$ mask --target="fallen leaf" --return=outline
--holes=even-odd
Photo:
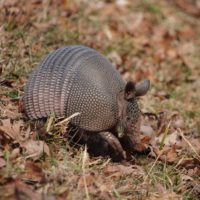
[[[167,52],[167,57],[168,55],[169,59],[174,60],[172,59],[176,59],[177,55],[178,55],[176,50],[174,49],[169,49]]]
[[[125,166],[120,164],[119,165],[107,166],[104,170],[104,174],[107,176],[116,177],[124,175],[135,174],[144,174],[143,169],[136,165]]]
[[[196,6],[195,1],[178,0],[175,0],[176,5],[187,13],[191,15],[193,15],[197,17],[200,17],[200,7],[197,6],[198,4]],[[195,3],[192,3],[193,2]]]
[[[44,174],[42,169],[37,165],[33,162],[29,161],[26,162],[24,173],[19,177],[26,181],[30,182],[30,181],[34,182],[43,183],[45,182],[45,174]]]
[[[174,192],[167,191],[162,194],[155,192],[155,194],[149,195],[151,196],[147,199],[152,200],[182,200],[182,197],[178,195]]]
[[[54,21],[50,21],[46,23],[45,22],[43,23],[39,23],[35,22],[33,25],[34,27],[41,30],[42,31],[47,30],[53,26],[56,25]]]
[[[46,200],[54,200],[56,199],[52,196],[49,196],[49,195],[37,192],[33,190],[27,185],[21,182],[22,181],[17,181],[15,184],[15,199],[20,200],[34,199],[41,200],[45,199]]]
[[[0,113],[2,117],[10,118],[11,119],[15,119],[19,117],[20,115],[17,111],[17,110],[16,106],[11,103],[8,103],[6,106],[0,105]],[[8,99],[7,101],[9,101]]]
[[[176,146],[174,145],[166,154],[166,161],[169,163],[173,163],[178,160],[178,156],[176,150]]]
[[[188,181],[192,181],[194,179],[192,177],[184,174],[181,174],[181,180],[185,182]]]
[[[94,184],[98,181],[98,177],[96,175],[92,174],[88,174],[81,176],[78,182],[78,186],[80,187],[84,187],[84,182],[85,180],[86,184],[88,187],[93,185]]]
[[[195,167],[191,169],[188,169],[187,172],[188,176],[192,176],[197,175],[199,176],[200,172],[200,168],[196,167]]]
[[[109,61],[110,59],[112,63],[116,66],[120,66],[122,62],[122,60],[119,54],[120,53],[115,52],[117,51],[113,51],[108,55]]]
[[[174,131],[173,133],[166,135],[164,141],[164,145],[167,146],[173,145],[177,143],[178,143],[179,139],[179,135],[178,131]],[[159,141],[160,142],[161,142],[164,136],[164,134],[162,134],[158,137]]]
[[[20,134],[20,128],[22,125],[22,121],[16,121],[16,122],[12,124],[10,120],[11,119],[4,119],[6,120],[1,120],[2,124],[1,126],[0,124],[0,130],[4,132],[6,134],[12,139],[18,142],[21,141],[23,141],[24,140],[22,136]]]
[[[159,160],[163,161],[164,162],[168,162],[166,163],[172,164],[176,162],[177,160],[178,162],[179,157],[178,159],[178,154],[176,150],[176,145],[172,146],[174,147],[164,146],[165,147],[161,150],[160,150],[157,148],[153,148],[151,154],[149,154],[153,157],[155,157],[159,156]]]
[[[43,141],[28,140],[25,142],[23,142],[22,147],[24,147],[25,148],[27,153],[28,153],[28,154],[27,158],[28,157],[36,158],[36,159],[42,155],[44,153],[49,156],[50,154],[49,148],[47,144]]]
[[[25,149],[27,154],[27,158],[32,158],[37,159],[44,153],[49,156],[50,154],[48,145],[43,141],[38,140],[34,140],[30,137],[31,133],[30,127],[29,127],[25,130],[21,130],[22,127],[24,127],[24,123],[21,121],[14,121],[12,124],[9,118],[4,120],[2,120],[2,125],[0,126],[0,130],[11,138],[15,142],[19,143],[21,147]]]

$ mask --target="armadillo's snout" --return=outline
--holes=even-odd
[[[128,82],[125,87],[124,92],[124,101],[122,101],[122,106],[120,107],[122,111],[120,112],[122,121],[124,126],[125,134],[124,134],[127,141],[127,144],[128,148],[132,151],[144,152],[146,149],[145,145],[142,144],[141,139],[140,127],[141,125],[141,112],[137,103],[137,97],[145,95],[149,89],[150,85],[150,81],[146,80],[141,83],[135,85],[133,82]]]
[[[130,150],[133,151],[143,152],[145,149],[146,148],[142,145],[141,140],[140,126],[141,124],[141,118],[139,115],[137,120],[135,119],[132,121],[131,126],[129,123],[129,127],[127,129],[127,138],[129,145]]]

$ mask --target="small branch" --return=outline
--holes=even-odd
[[[86,173],[85,174],[85,169],[87,158],[87,146],[85,146],[85,148],[83,152],[83,159],[82,164],[83,178],[85,191],[86,195],[86,199],[89,200],[90,200],[89,191],[88,192],[87,182],[85,177]]]
[[[189,141],[184,135],[182,131],[180,130],[182,129],[178,129],[179,132],[182,137],[192,150],[196,155],[198,160],[200,161],[200,156],[197,152],[193,146]]]
[[[151,167],[148,173],[144,179],[144,182],[146,182],[146,181],[153,169],[161,155],[162,155],[163,151],[161,151],[157,157],[155,161]]]
[[[63,124],[63,123],[67,123],[68,124],[71,119],[81,114],[81,113],[78,112],[73,114],[72,115],[67,118],[66,118],[63,120],[55,124],[55,126]]]

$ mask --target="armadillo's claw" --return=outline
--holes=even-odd
[[[121,145],[121,144],[117,138],[117,137],[112,134],[113,133],[107,132],[99,132],[100,136],[108,142],[108,144],[112,147],[116,154],[124,159],[126,159],[126,154]]]

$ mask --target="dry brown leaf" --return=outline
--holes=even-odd
[[[143,168],[137,165],[132,165],[128,166],[122,165],[118,165],[118,167],[120,170],[122,174],[126,175],[130,174],[134,174],[143,175],[144,173],[143,169],[141,169]]]
[[[118,52],[114,51],[113,51],[107,56],[112,63],[116,66],[120,66],[122,64],[122,60]]]
[[[22,121],[16,121],[16,122],[12,124],[10,120],[11,119],[3,119],[5,120],[1,120],[2,124],[1,126],[0,124],[0,130],[4,132],[6,134],[12,139],[18,142],[21,141],[23,141],[24,140],[22,136],[20,134],[20,128],[22,125],[23,124]]]
[[[200,17],[200,6],[199,8],[197,2],[196,5],[194,0],[193,2],[195,3],[192,3],[192,1],[184,0],[175,0],[176,5],[180,7],[182,10],[191,15],[193,15],[197,17]]]
[[[177,154],[175,145],[167,152],[166,157],[166,159],[168,163],[173,163],[178,160],[178,155]]]
[[[103,183],[103,182],[100,176],[95,175],[94,173],[89,173],[91,174],[87,174],[80,177],[78,181],[78,188],[82,188],[86,186],[89,187],[90,194],[96,194],[98,193],[99,198],[102,199],[111,199],[110,192],[108,191],[112,190],[113,186],[113,184],[111,183]]]
[[[179,160],[177,151],[176,150],[176,145],[172,146],[173,147],[163,146],[165,147],[161,150],[157,149],[159,148],[154,148],[152,153],[151,153],[154,158],[153,154],[155,153],[156,156],[159,156],[159,160],[164,161],[162,162],[166,162],[170,164],[177,162]]]
[[[28,153],[28,156],[26,157],[31,157],[36,159],[38,158],[44,153],[49,156],[50,154],[49,148],[47,144],[43,141],[39,141],[31,140],[32,139],[28,140],[22,143],[21,146],[25,148],[27,153]]]
[[[159,192],[159,194],[155,192],[155,194],[152,194],[149,198],[149,200],[182,200],[182,197],[178,195],[174,192],[167,191],[163,194],[160,194]]]
[[[176,49],[168,49],[170,50],[166,50],[168,51],[166,52],[169,59],[174,60],[172,59],[176,59],[177,55],[178,55]]]
[[[150,197],[147,199],[152,200],[182,200],[182,197],[176,194],[176,193],[166,189],[167,188],[163,188],[165,187],[160,184],[158,182],[154,187],[154,191],[150,193]]]
[[[192,149],[193,148],[200,157],[200,139],[198,138],[191,138],[189,139],[188,139],[190,143],[191,144],[192,148],[189,146],[189,144],[184,140],[183,139],[181,140],[177,143],[177,147],[183,150],[186,150],[188,152],[193,152],[193,151]]]
[[[43,183],[45,180],[45,175],[40,167],[34,163],[30,161],[27,161],[25,166],[25,170],[23,174],[19,177],[27,181],[32,181],[40,183]]]
[[[24,127],[24,125],[23,121],[14,121],[14,123],[11,123],[10,119],[4,119],[6,120],[2,120],[2,125],[0,126],[0,130],[8,136],[15,142],[19,143],[21,147],[25,149],[28,156],[26,157],[31,157],[35,159],[39,158],[44,152],[45,154],[49,156],[50,154],[48,145],[43,141],[37,141],[30,138],[31,132],[30,127],[29,127],[25,130],[23,130],[22,132],[21,127]]]
[[[184,168],[189,170],[191,169],[195,169],[197,168],[196,174],[199,175],[200,175],[200,161],[198,159],[194,158],[185,158],[181,159],[178,163],[177,166],[181,167],[185,167]]]
[[[142,168],[138,167],[140,166],[133,165],[127,166],[119,164],[120,165],[107,166],[104,170],[104,174],[107,176],[116,177],[124,175],[133,174],[133,173],[136,174],[134,173],[139,174],[143,174],[143,172]]]
[[[107,166],[104,170],[105,177],[106,176],[114,176],[114,177],[122,175],[119,171],[118,167],[116,166]]]
[[[170,146],[178,143],[179,141],[179,135],[178,131],[174,131],[174,132],[165,136],[164,143],[165,146]],[[161,142],[164,136],[164,133],[162,134],[158,137],[159,141],[160,142]]]
[[[98,177],[92,174],[88,174],[86,175],[84,176],[86,177],[83,177],[84,175],[80,177],[79,181],[78,182],[78,186],[80,187],[84,187],[84,181],[86,181],[86,184],[88,187],[94,184],[98,181]]]
[[[188,169],[187,172],[188,176],[190,176],[199,175],[200,173],[200,168],[196,167],[195,167],[191,169]]]
[[[6,106],[0,105],[0,113],[2,117],[6,117],[11,119],[15,119],[19,117],[21,114],[17,112],[17,110],[16,106],[11,103],[8,103]],[[10,100],[5,100],[8,101]]]
[[[196,151],[199,155],[200,157],[200,139],[198,138],[192,138],[189,140],[191,144]]]
[[[29,187],[25,184],[19,181],[17,181],[15,185],[15,199],[20,200],[25,200],[29,199],[34,200],[32,199],[37,200],[44,200],[42,199],[48,200],[52,200],[56,199],[52,196],[48,196],[44,194],[34,191]]]
[[[180,176],[182,181],[186,182],[187,181],[192,181],[194,179],[192,177],[184,174],[180,174],[182,175]]]
[[[32,25],[36,26],[34,27],[40,29],[41,31],[44,30],[42,31],[47,30],[50,28],[54,25],[55,25],[55,22],[50,21],[46,23],[38,23],[36,22]]]

